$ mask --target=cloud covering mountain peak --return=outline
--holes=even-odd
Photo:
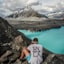
[[[34,10],[39,11],[41,11],[43,14],[43,11],[50,12],[48,13],[59,10],[60,11],[64,10],[64,0],[0,0],[0,13],[6,16],[7,15],[13,13],[13,9],[14,10],[18,8],[22,8],[27,6],[31,6]],[[2,12],[3,10],[4,12]],[[5,12],[5,14],[3,13]],[[2,8],[3,8],[3,9],[2,10]]]

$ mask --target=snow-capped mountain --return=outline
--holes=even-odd
[[[48,17],[51,18],[63,19],[64,19],[64,12],[56,12],[54,13],[48,14]]]
[[[47,16],[47,15],[49,16],[50,14],[54,14],[54,15],[58,13],[59,14],[59,12],[62,12],[62,13],[64,12],[64,0],[61,1],[60,0],[54,0],[52,1],[50,0],[48,1],[48,0],[43,0],[41,1],[41,0],[27,0],[25,1],[25,0],[21,1],[21,0],[16,1],[16,0],[10,0],[9,2],[8,0],[5,0],[5,2],[3,2],[3,4],[0,4],[1,6],[0,6],[0,15],[2,15],[3,14],[4,16],[7,16],[8,15],[9,16],[12,11],[12,13],[11,16],[17,17],[17,15],[22,16],[23,13],[25,13],[23,10],[25,10],[26,11],[27,8],[26,7],[31,7],[34,11],[38,12],[39,14]],[[4,9],[2,10],[2,8]],[[21,13],[23,11],[23,13]],[[2,10],[2,11],[1,10]],[[2,12],[3,11],[3,12]]]
[[[31,8],[25,8],[22,10],[17,11],[12,14],[6,17],[11,18],[25,17],[40,17],[49,18],[43,14],[41,14]]]

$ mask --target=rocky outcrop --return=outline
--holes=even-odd
[[[14,63],[19,57],[20,56],[20,52],[21,52],[23,46],[28,46],[30,44],[31,40],[27,38],[23,33],[21,33],[15,30],[7,21],[0,17],[0,64],[3,63],[3,64],[8,64],[8,63],[10,64],[10,63]],[[9,63],[9,62],[11,62]]]

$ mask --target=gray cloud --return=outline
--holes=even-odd
[[[7,15],[13,12],[13,10],[17,9],[18,8],[22,8],[26,6],[30,6],[29,5],[34,9],[37,11],[41,11],[42,13],[45,12],[51,12],[56,11],[60,10],[58,11],[64,10],[63,7],[64,9],[64,0],[0,0],[0,15],[3,15],[1,14],[6,15]]]

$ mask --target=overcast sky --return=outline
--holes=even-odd
[[[14,11],[11,11],[17,8],[21,8],[26,6],[30,6],[28,5],[32,6],[33,9],[37,11],[42,11],[42,10],[50,12],[58,9],[59,10],[61,11],[64,7],[64,0],[0,0],[0,16],[3,15],[7,15],[12,13]]]

